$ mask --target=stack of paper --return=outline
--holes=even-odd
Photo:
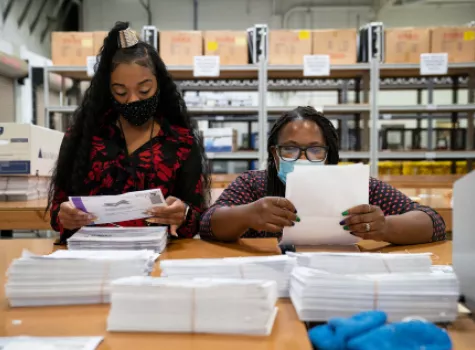
[[[277,298],[277,287],[274,281],[245,280],[231,279],[180,279],[141,277],[129,277],[112,282],[111,297],[111,307],[108,319],[108,331],[176,332],[199,333],[220,333],[266,335],[270,334],[277,312],[275,305]]]
[[[362,311],[373,310],[380,310],[386,312],[390,321],[400,321],[406,317],[421,317],[432,322],[450,322],[455,320],[458,314],[457,307],[459,295],[458,282],[455,273],[443,269],[433,268],[430,272],[424,273],[349,274],[336,274],[305,267],[296,267],[292,273],[290,294],[292,302],[299,316],[302,321],[326,321],[330,318],[337,317],[349,317]]]
[[[151,227],[84,227],[77,232],[67,240],[69,250],[107,250],[111,249],[116,250],[152,250],[157,252],[161,252],[165,249],[167,242],[167,227],[162,227],[155,226]]]
[[[160,265],[162,272],[162,276],[187,279],[195,277],[218,278],[257,279],[274,280],[277,284],[279,297],[289,297],[289,291],[290,275],[297,262],[293,257],[282,255],[276,256],[245,257],[231,258],[203,259],[188,259],[166,260],[161,261]]]
[[[74,350],[95,350],[104,338],[102,336],[90,337],[42,337],[20,336],[14,337],[0,337],[0,349],[3,350]]]
[[[49,179],[50,178],[33,176],[21,177],[10,176],[1,178],[0,185],[0,190],[3,200],[10,201],[25,201],[46,198],[48,193]]]
[[[12,307],[27,306],[86,304],[107,303],[109,299],[110,282],[115,279],[132,276],[145,276],[151,273],[158,254],[152,251],[73,251],[59,250],[49,255],[39,256],[26,252],[19,258],[13,261],[7,272],[8,280],[5,287],[7,299]]]
[[[370,253],[343,253],[318,252],[314,253],[286,253],[291,256],[296,257],[298,265],[333,273],[342,274],[366,274],[389,273],[418,273],[416,272],[426,273],[430,272],[432,263],[430,253],[414,254],[398,253],[400,254]]]
[[[286,198],[290,200],[298,210],[300,221],[293,226],[284,228],[281,244],[310,245],[348,245],[357,243],[360,239],[344,230],[339,223],[342,219],[343,212],[357,205],[368,204],[369,198],[368,186],[369,182],[369,166],[360,164],[343,166],[318,166],[296,165],[294,171],[288,175],[286,187]]]

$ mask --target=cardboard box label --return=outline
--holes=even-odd
[[[475,31],[467,31],[465,32],[464,33],[464,40],[466,41],[470,41],[475,40]]]
[[[306,40],[310,39],[310,31],[304,30],[303,30],[299,32],[299,39],[302,40]]]
[[[428,54],[430,53],[421,54],[420,65],[420,75],[446,75],[448,71],[448,53],[436,53]]]
[[[210,51],[216,51],[218,48],[218,43],[214,41],[211,41],[207,43],[207,49]]]
[[[237,37],[235,42],[237,46],[243,46],[247,45],[247,41],[245,37]]]
[[[194,56],[194,68],[193,73],[195,77],[219,77],[220,73],[220,56]]]
[[[82,39],[82,46],[89,48],[93,47],[93,40],[91,39]]]

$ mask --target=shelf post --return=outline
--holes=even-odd
[[[48,107],[49,105],[49,66],[45,64],[43,71],[44,77],[43,81],[44,93],[44,119],[45,127],[48,128],[50,127],[50,115]]]
[[[378,58],[373,58],[370,63],[371,63],[370,68],[370,131],[369,129],[370,139],[369,148],[370,152],[369,156],[370,164],[370,174],[373,178],[378,176],[378,163],[379,141],[378,119],[379,119],[378,95],[379,93],[380,71],[380,64]]]
[[[259,139],[258,148],[259,146],[258,157],[259,169],[267,169],[267,132],[268,126],[267,103],[267,87],[268,83],[267,78],[267,59],[263,56],[261,56],[259,61],[258,74],[258,91],[259,97],[258,101],[259,105],[258,112],[259,110],[258,119],[258,133]]]

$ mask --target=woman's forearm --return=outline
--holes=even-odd
[[[249,228],[249,222],[250,204],[249,204],[230,207],[221,207],[215,210],[211,217],[211,229],[213,236],[219,240],[226,241],[234,241],[240,238]]]
[[[386,217],[386,222],[387,226],[384,240],[389,243],[401,245],[429,243],[432,239],[433,231],[434,229],[431,217],[422,211],[415,210],[399,215],[394,215]]]

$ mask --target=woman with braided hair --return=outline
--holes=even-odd
[[[339,164],[338,135],[332,123],[312,107],[299,107],[282,115],[276,122],[270,132],[268,140],[268,162],[267,169],[262,171],[251,171],[241,174],[221,195],[217,201],[202,217],[200,231],[201,238],[225,241],[232,241],[242,237],[281,237],[283,228],[287,226],[292,226],[299,221],[298,210],[285,196],[285,186],[287,174],[293,171],[295,162],[318,166]],[[369,183],[369,192],[370,204],[365,204],[351,208],[342,208],[343,220],[339,223],[352,234],[362,238],[398,244],[416,244],[445,239],[445,223],[439,214],[429,207],[419,205],[391,186],[371,177]]]
[[[90,224],[94,218],[72,206],[68,200],[69,196],[115,195],[133,191],[161,188],[169,206],[152,209],[149,220],[137,220],[117,223],[121,226],[168,225],[172,235],[191,237],[198,232],[200,215],[206,208],[210,181],[207,171],[207,161],[196,127],[191,122],[184,101],[155,48],[139,40],[136,34],[128,27],[128,23],[118,22],[105,39],[99,54],[95,74],[81,104],[73,115],[72,124],[65,135],[51,182],[48,207],[51,211],[51,226],[60,233],[62,243],[82,226]]]

